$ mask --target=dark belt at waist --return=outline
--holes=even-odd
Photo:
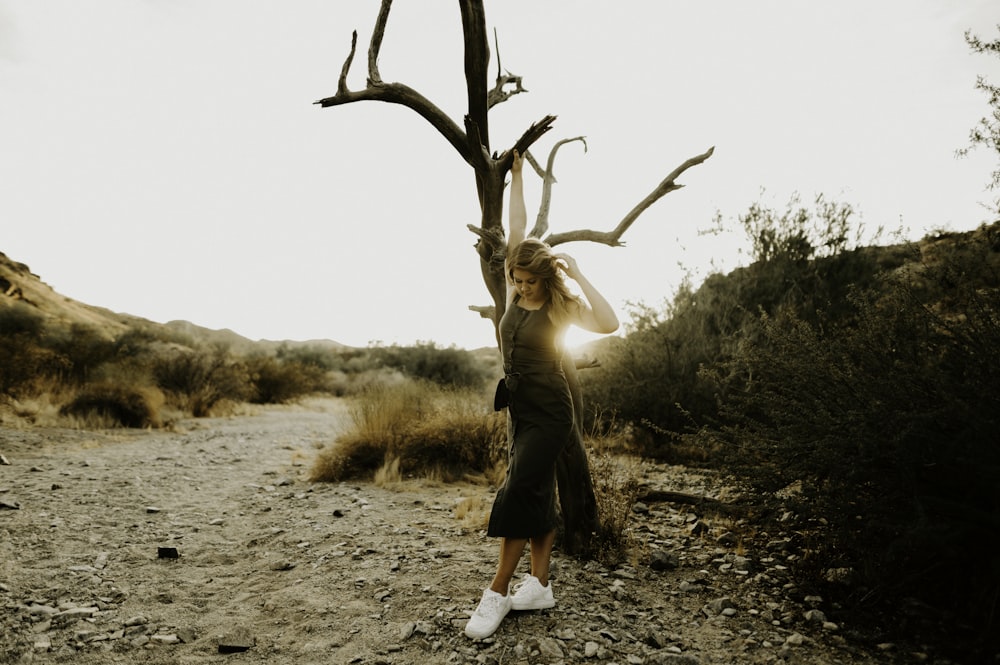
[[[563,369],[561,360],[555,360],[553,361],[547,361],[519,364],[512,367],[505,367],[505,376],[509,377],[514,376],[538,374],[557,373],[561,373]]]
[[[512,393],[516,391],[518,384],[519,377],[533,375],[556,374],[563,375],[563,370],[561,361],[558,360],[554,361],[549,361],[533,363],[524,363],[511,368],[505,368],[505,373],[504,382],[508,390]]]

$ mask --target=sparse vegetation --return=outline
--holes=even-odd
[[[97,327],[48,319],[24,301],[0,301],[0,385],[0,404],[7,403],[9,415],[20,418],[24,411],[13,406],[43,397],[70,426],[156,427],[185,415],[199,417],[230,413],[242,403],[267,404],[289,403],[312,394],[353,395],[376,385],[402,381],[406,376],[471,389],[483,386],[485,377],[496,375],[496,358],[454,348],[440,349],[431,344],[360,349],[285,345],[273,349],[241,346],[239,350],[218,340],[206,341],[167,326],[135,325],[115,335]],[[142,408],[143,396],[157,395]]]
[[[84,422],[94,422],[103,427],[119,427],[137,428],[156,427],[160,425],[159,408],[163,400],[162,394],[152,389],[142,389],[112,385],[93,385],[82,391],[60,410],[61,415],[76,417]]]
[[[616,566],[626,560],[633,551],[635,543],[630,526],[630,520],[639,490],[639,484],[634,462],[626,457],[605,454],[591,455],[590,466],[597,504],[599,524],[588,545],[588,550],[585,555],[610,566]]]
[[[810,220],[764,213],[755,207],[751,229],[768,242],[759,244],[760,260],[729,275],[709,278],[698,290],[684,289],[664,313],[639,308],[630,334],[603,351],[604,367],[584,373],[585,390],[596,412],[613,415],[618,430],[631,435],[632,450],[670,462],[725,470],[751,499],[758,532],[788,530],[789,524],[768,523],[776,515],[794,514],[795,533],[807,555],[793,567],[796,583],[830,597],[856,616],[878,617],[881,629],[902,636],[906,626],[940,627],[962,635],[963,648],[977,648],[999,633],[995,608],[1000,582],[987,534],[998,528],[996,488],[1000,481],[1000,450],[996,443],[1000,349],[1000,223],[965,234],[938,234],[920,242],[882,249],[841,246],[832,254],[815,256],[803,250],[801,230]],[[852,570],[852,585],[830,585],[825,576],[832,567]],[[887,618],[902,602],[922,608],[894,627]]]
[[[482,390],[444,388],[425,381],[404,380],[391,384],[374,384],[354,399],[351,410],[353,427],[320,453],[312,470],[311,479],[315,481],[339,481],[351,478],[371,477],[379,470],[384,479],[398,475],[402,477],[432,477],[447,481],[462,478],[470,474],[491,474],[495,466],[504,462],[506,446],[506,423],[504,415],[487,411],[488,402]]]
[[[745,542],[774,531],[789,531],[805,553],[789,571],[796,585],[822,594],[856,616],[887,618],[886,608],[908,605],[907,626],[944,627],[974,646],[998,631],[995,605],[1000,593],[1000,576],[985,545],[997,529],[1000,452],[995,440],[1000,410],[1000,223],[965,234],[947,233],[889,247],[860,247],[850,225],[852,210],[818,199],[810,210],[793,201],[783,213],[755,206],[740,221],[755,251],[751,265],[683,288],[663,310],[636,304],[627,337],[606,339],[597,353],[602,366],[580,373],[587,402],[591,470],[601,523],[585,555],[613,565],[636,555],[629,523],[639,486],[630,455],[729,472],[751,522],[738,536]],[[497,486],[502,479],[507,450],[505,414],[489,411],[488,379],[498,375],[497,353],[478,354],[426,344],[358,349],[286,346],[243,350],[150,325],[117,332],[47,319],[21,301],[0,306],[0,399],[6,417],[78,427],[158,427],[184,416],[218,415],[241,403],[287,403],[318,392],[350,399],[352,428],[319,452],[311,472],[312,481],[369,480],[388,488],[417,477],[440,483],[466,479]],[[479,495],[456,506],[456,517],[472,528],[482,528],[490,503]],[[831,568],[851,570],[852,585],[830,587],[825,574]]]

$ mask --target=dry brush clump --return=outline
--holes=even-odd
[[[503,415],[488,411],[486,396],[479,390],[447,389],[425,381],[402,380],[391,383],[374,384],[354,399],[350,410],[352,427],[319,453],[310,474],[311,481],[339,481],[351,478],[373,477],[381,469],[384,478],[397,474],[403,477],[429,477],[447,481],[490,473],[503,457],[506,446],[506,423]]]
[[[139,428],[157,427],[161,425],[159,412],[164,400],[162,393],[153,388],[142,388],[109,384],[101,384],[87,387],[60,409],[60,415],[75,418],[84,427],[116,427]]]
[[[590,466],[598,516],[598,527],[587,546],[586,555],[610,566],[618,565],[634,554],[636,545],[630,525],[631,518],[639,490],[639,483],[636,462],[630,457],[605,453],[597,453],[590,456]]]

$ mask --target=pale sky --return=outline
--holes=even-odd
[[[371,101],[321,110],[313,101],[332,95],[355,28],[360,51],[348,80],[353,90],[364,86],[367,42],[378,11],[378,0],[0,0],[0,251],[23,263],[65,297],[162,322],[179,319],[257,339],[332,339],[352,345],[425,341],[470,348],[493,344],[492,327],[466,308],[489,303],[467,226],[480,218],[472,170],[427,122],[406,108]],[[726,237],[704,236],[717,212],[731,222],[757,200],[781,210],[794,192],[808,203],[818,194],[856,207],[866,228],[902,229],[914,239],[936,229],[969,230],[991,219],[985,186],[998,158],[981,150],[956,160],[972,126],[989,111],[985,95],[974,89],[977,73],[1000,83],[998,61],[968,51],[964,30],[995,39],[1000,10],[997,0],[714,0],[486,0],[488,28],[498,32],[503,68],[522,76],[529,93],[515,97],[491,112],[491,146],[506,150],[531,122],[555,113],[555,126],[533,149],[540,161],[557,140],[585,134],[589,151],[573,143],[560,149],[550,221],[553,231],[611,228],[679,163],[715,145],[716,155],[680,178],[685,187],[659,201],[627,232],[623,249],[576,243],[563,246],[627,321],[629,301],[657,306],[671,297],[686,273],[695,279],[745,263],[748,244],[739,233]],[[413,86],[461,124],[465,104],[460,13],[454,0],[396,0],[379,61],[382,78]],[[537,210],[539,182],[527,175],[529,220]]]

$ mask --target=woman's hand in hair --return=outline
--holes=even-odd
[[[564,253],[554,255],[558,262],[557,264],[569,278],[578,281],[580,276],[580,271],[576,261],[572,256]]]

